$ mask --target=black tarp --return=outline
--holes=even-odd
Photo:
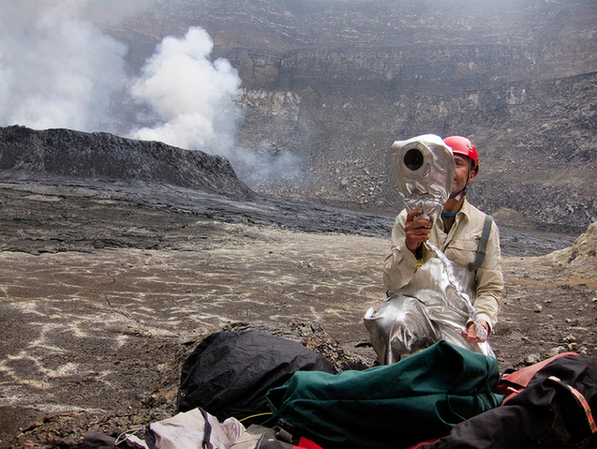
[[[257,331],[216,332],[205,339],[193,350],[183,364],[181,374],[181,382],[178,394],[178,411],[187,411],[199,406],[219,419],[233,416],[239,419],[258,413],[265,413],[270,411],[265,397],[268,389],[284,384],[295,371],[322,371],[330,373],[337,372],[327,359],[297,342]]]

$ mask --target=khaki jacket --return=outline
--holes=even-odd
[[[457,215],[449,233],[444,232],[442,219],[436,221],[431,231],[430,242],[443,251],[451,261],[466,266],[475,260],[477,250],[482,233],[486,214],[469,204],[466,199]],[[476,270],[475,276],[476,282],[476,297],[472,300],[479,318],[486,321],[491,329],[497,323],[500,303],[504,286],[503,275],[501,267],[501,255],[499,233],[497,225],[493,222],[486,250],[486,255],[480,268]],[[406,247],[405,238],[405,226],[407,211],[403,210],[397,217],[392,232],[390,253],[385,257],[383,278],[385,285],[390,293],[394,293],[409,283],[415,272],[415,268],[418,262],[413,253]],[[433,256],[428,249],[424,247],[423,262]]]

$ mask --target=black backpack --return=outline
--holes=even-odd
[[[503,405],[476,416],[454,427],[448,436],[440,439],[436,442],[417,446],[420,449],[449,449],[453,448],[476,449],[490,447],[494,449],[558,449],[580,447],[585,449],[597,448],[595,417],[597,413],[597,361],[587,355],[567,354],[562,357],[556,357],[540,364],[519,371],[532,371],[538,368],[528,383],[520,384],[522,388],[507,398]],[[511,381],[515,376],[511,376],[500,386],[515,387]]]

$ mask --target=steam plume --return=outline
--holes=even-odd
[[[157,115],[160,122],[151,128],[146,127],[133,132],[132,136],[142,140],[157,140],[186,149],[208,149],[219,154],[226,153],[234,144],[234,135],[241,116],[240,110],[234,103],[242,94],[240,87],[241,81],[236,71],[226,59],[219,59],[213,62],[208,59],[213,47],[212,40],[205,30],[192,26],[183,38],[166,37],[158,47],[156,52],[147,62],[143,70],[143,76],[136,81],[132,89],[132,94],[135,99],[148,103]]]
[[[80,18],[73,7],[62,6],[60,2],[26,1],[0,3],[0,125],[21,124],[35,128],[66,127],[87,131],[96,130],[107,120],[112,90],[119,88],[124,80],[123,58],[127,47],[113,38],[102,33],[90,23]],[[72,2],[73,6],[81,6],[81,2]]]

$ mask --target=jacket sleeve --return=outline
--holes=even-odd
[[[476,297],[474,303],[479,319],[485,320],[492,329],[497,322],[499,310],[504,287],[504,283],[501,262],[501,255],[499,230],[494,221],[487,244],[486,255],[482,265],[477,271],[476,275],[477,287]]]
[[[386,288],[391,294],[410,282],[415,272],[415,267],[418,262],[413,253],[406,245],[405,234],[406,210],[403,210],[396,218],[392,231],[390,252],[386,256],[384,262],[383,277]]]

